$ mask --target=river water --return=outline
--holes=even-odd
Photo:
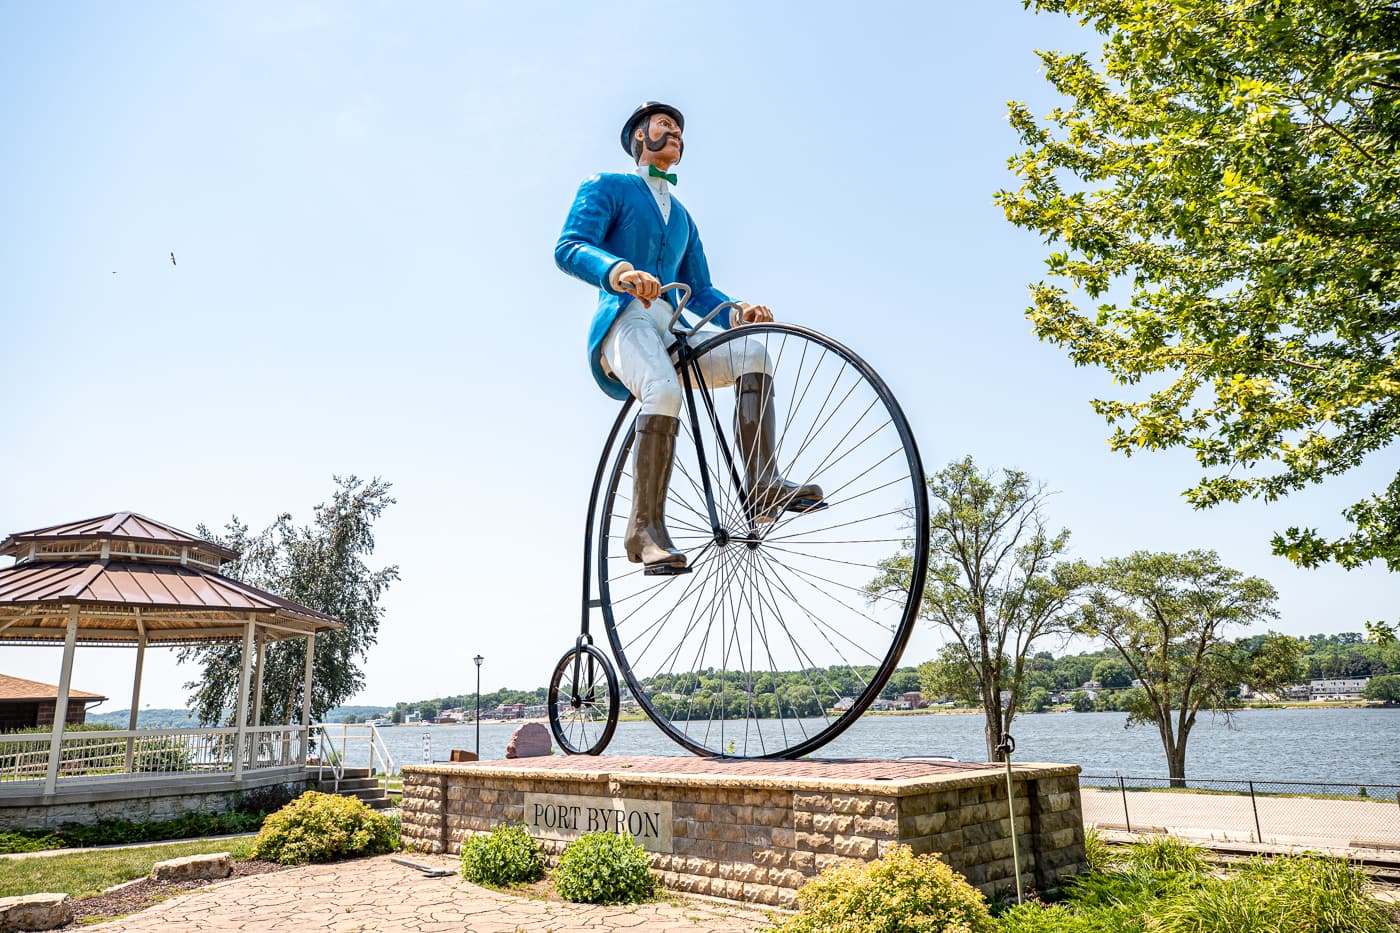
[[[1200,779],[1400,784],[1400,709],[1296,709],[1238,711],[1228,726],[1223,717],[1202,714],[1188,741],[1187,776]],[[1144,727],[1124,728],[1125,713],[1067,713],[1019,714],[1011,728],[1017,744],[1015,760],[1080,764],[1085,774],[1155,776],[1167,774],[1164,754],[1156,730]],[[898,758],[904,756],[945,755],[966,761],[986,760],[981,715],[936,714],[895,716],[867,715],[813,757]],[[426,760],[445,761],[453,748],[474,749],[475,726],[407,725],[380,730],[398,765],[420,763]],[[607,754],[688,755],[649,722],[620,722]],[[515,723],[483,722],[480,730],[482,759],[501,759]]]

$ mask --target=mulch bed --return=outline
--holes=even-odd
[[[174,895],[231,879],[284,870],[291,867],[268,861],[234,861],[232,874],[227,879],[176,881],[154,881],[148,877],[102,894],[74,900],[74,922],[55,929],[74,930],[88,925],[141,911]]]

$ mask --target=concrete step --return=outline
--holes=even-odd
[[[386,793],[382,788],[364,788],[348,791],[342,789],[341,796],[353,796],[363,801],[388,797]]]
[[[340,780],[338,787],[341,792],[377,788],[381,786],[377,778],[350,778]],[[321,790],[334,791],[337,786],[334,780],[329,778],[320,782]]]

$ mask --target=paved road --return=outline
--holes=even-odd
[[[621,907],[600,907],[547,901],[497,893],[466,882],[458,875],[434,879],[382,857],[305,867],[221,882],[174,898],[139,913],[86,929],[108,933],[247,933],[254,931],[364,933],[561,933],[751,933],[767,922],[766,913],[741,907],[689,901]],[[414,854],[413,861],[456,869],[456,858]]]
[[[1340,800],[1270,796],[1257,796],[1258,828],[1264,838],[1256,839],[1255,810],[1248,795],[1194,793],[1183,791],[1127,791],[1127,821],[1123,796],[1118,790],[1086,787],[1081,789],[1085,823],[1106,828],[1123,829],[1130,823],[1133,831],[1165,831],[1185,838],[1239,842],[1259,842],[1287,847],[1319,847],[1333,849],[1400,849],[1400,808],[1395,801]]]

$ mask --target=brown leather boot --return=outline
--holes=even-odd
[[[776,413],[773,397],[773,380],[765,373],[742,374],[736,382],[735,438],[745,464],[750,508],[757,522],[771,521],[783,510],[803,512],[821,507],[824,495],[820,486],[815,484],[793,484],[778,474],[774,445]]]
[[[665,525],[665,503],[673,461],[674,448],[679,422],[677,418],[661,415],[639,415],[636,422],[634,445],[634,474],[631,512],[624,544],[629,561],[644,563],[646,575],[663,575],[689,572],[686,555],[674,547]]]

